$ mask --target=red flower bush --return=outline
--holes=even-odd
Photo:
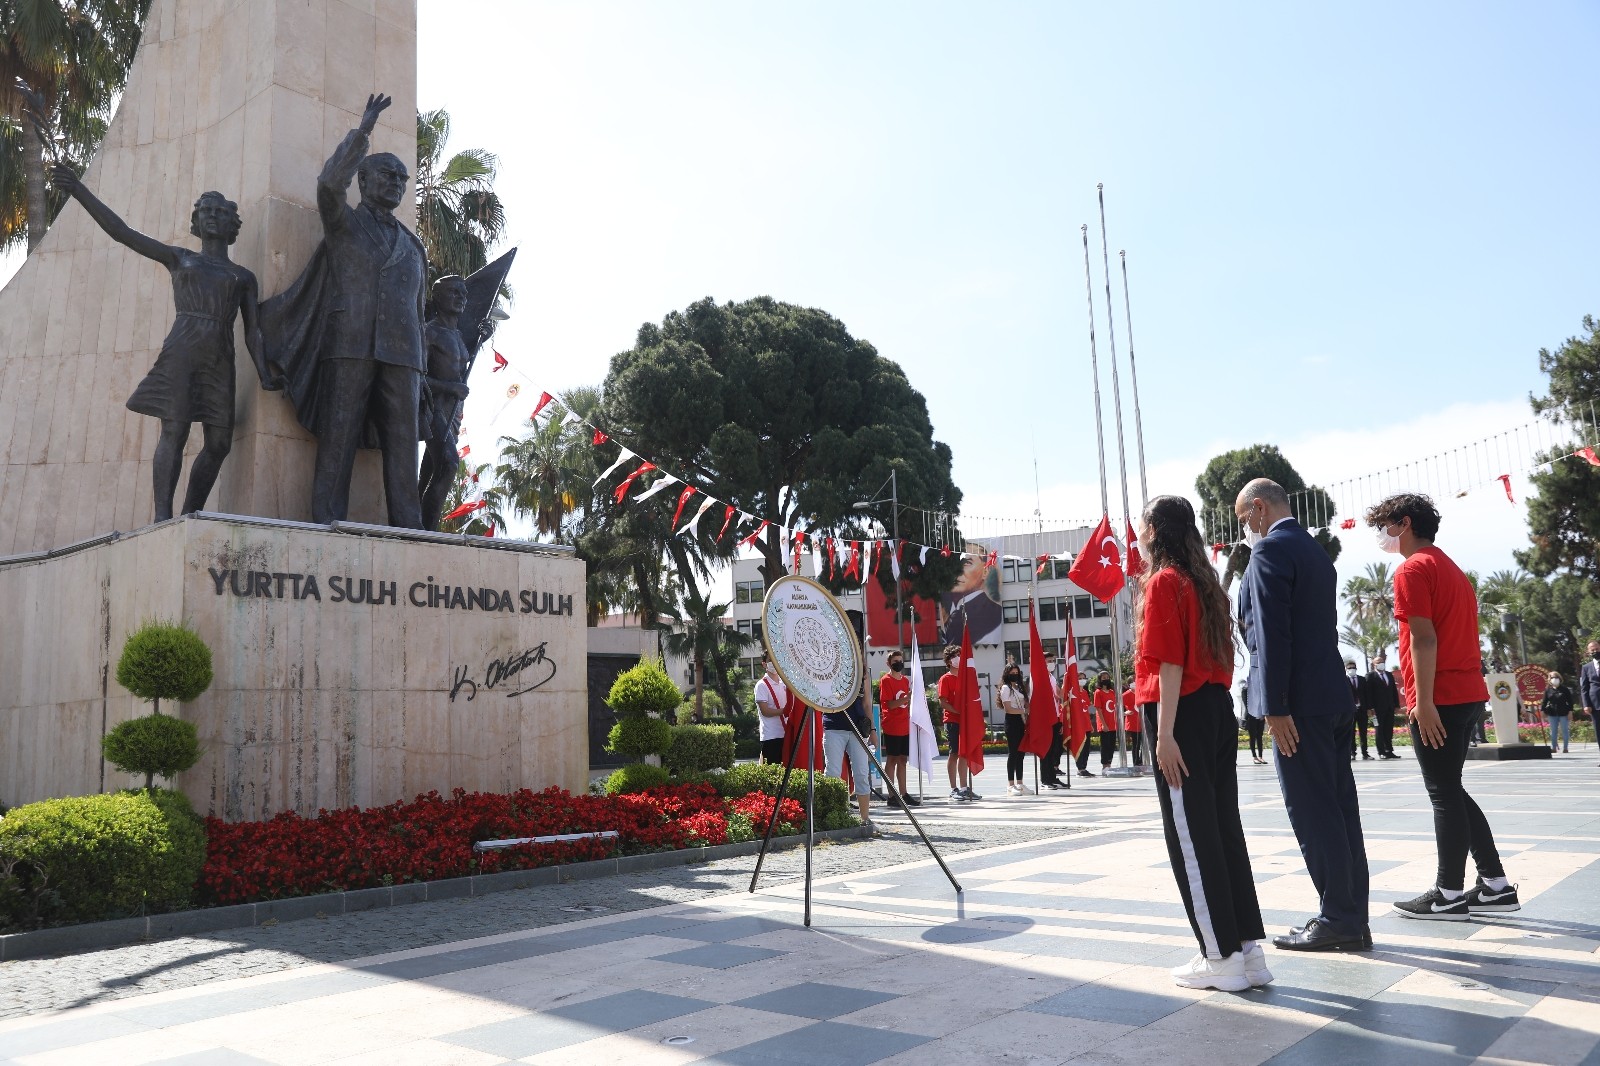
[[[197,888],[201,901],[228,904],[560,864],[631,854],[727,843],[729,811],[744,815],[763,833],[774,801],[760,792],[725,802],[709,784],[654,788],[641,793],[610,796],[574,795],[558,788],[500,794],[453,791],[447,799],[433,792],[380,808],[323,810],[311,819],[287,812],[266,821],[233,823],[207,818],[208,854]],[[591,832],[615,829],[618,839],[523,845],[481,853],[473,852],[473,843],[485,840]],[[791,798],[779,805],[779,832],[791,832],[803,817],[803,808]]]

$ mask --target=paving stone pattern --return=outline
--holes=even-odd
[[[1467,784],[1488,815],[1524,902],[1523,912],[1462,923],[1413,922],[1391,913],[1389,902],[1420,892],[1433,878],[1432,822],[1414,763],[1366,765],[1357,768],[1373,879],[1370,918],[1377,949],[1347,956],[1266,952],[1274,983],[1238,994],[1176,988],[1166,972],[1197,948],[1176,897],[1149,779],[1096,779],[1065,795],[1006,798],[955,808],[930,804],[926,822],[940,835],[970,838],[944,850],[965,891],[959,896],[909,836],[831,849],[820,858],[810,928],[803,927],[797,854],[779,857],[783,873],[755,895],[741,891],[748,870],[691,869],[687,886],[663,871],[633,884],[572,886],[631,898],[603,916],[538,925],[533,904],[477,926],[441,904],[452,925],[419,921],[435,944],[385,925],[377,955],[351,957],[353,939],[274,950],[300,964],[242,978],[129,996],[79,979],[88,1005],[0,1022],[0,1066],[88,1063],[501,1065],[506,1064],[812,1064],[816,1066],[974,1066],[992,1063],[1202,1066],[1413,1066],[1600,1066],[1600,815],[1592,804],[1593,756],[1540,763],[1470,765]],[[1271,930],[1308,916],[1314,900],[1269,767],[1241,767],[1241,797],[1258,891]],[[53,964],[160,981],[161,964],[133,974],[91,954]],[[695,898],[648,906],[686,890]],[[351,915],[358,923],[406,914]],[[1062,821],[1093,828],[1062,832]]]
[[[444,900],[121,947],[50,960],[0,962],[0,1018],[15,1017],[218,980],[262,974],[320,962],[331,962],[570,922],[718,895],[747,888],[755,859],[740,858],[464,899]],[[880,837],[847,844],[825,844],[814,851],[816,877],[853,873],[923,859],[928,854],[907,823],[883,823]],[[951,822],[934,836],[945,854],[1059,835],[1067,826],[1036,824],[964,827]],[[803,848],[769,854],[763,868],[761,887],[768,888],[804,878]]]

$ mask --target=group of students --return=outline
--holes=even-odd
[[[1186,499],[1166,495],[1151,500],[1143,513],[1140,545],[1147,563],[1136,611],[1136,697],[1158,770],[1157,789],[1173,875],[1201,951],[1171,975],[1180,986],[1238,991],[1272,981],[1261,945],[1265,933],[1240,814],[1237,775],[1237,729],[1230,689],[1235,648],[1234,618]],[[1334,570],[1326,553],[1292,517],[1283,487],[1261,478],[1242,489],[1235,508],[1252,552],[1240,594],[1239,622],[1250,657],[1247,713],[1263,720],[1277,750],[1276,767],[1292,828],[1319,899],[1316,915],[1272,941],[1280,950],[1370,952],[1369,873],[1349,752],[1355,707],[1340,668]],[[1466,750],[1489,698],[1479,665],[1476,593],[1458,566],[1433,544],[1440,516],[1427,496],[1403,493],[1376,504],[1364,515],[1384,550],[1405,556],[1395,578],[1395,607],[1408,728],[1432,809],[1438,859],[1434,885],[1420,896],[1392,905],[1405,918],[1454,921],[1521,909],[1516,887],[1508,881],[1486,818],[1461,783]],[[1476,885],[1463,883],[1469,853],[1478,871]]]

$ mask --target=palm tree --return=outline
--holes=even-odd
[[[1538,580],[1523,570],[1498,570],[1482,580],[1474,573],[1469,574],[1478,593],[1479,629],[1488,642],[1490,659],[1501,663],[1514,662],[1521,657],[1512,653],[1512,628],[1507,625],[1507,615],[1521,613],[1523,597],[1529,585]]]
[[[1372,660],[1380,654],[1385,654],[1398,640],[1398,633],[1392,619],[1377,618],[1348,623],[1340,629],[1341,644],[1355,648],[1361,652],[1369,669]]]
[[[699,721],[703,719],[703,697],[706,661],[719,664],[719,675],[725,671],[724,662],[755,642],[753,635],[738,632],[727,625],[724,619],[730,603],[711,603],[697,591],[683,593],[678,606],[662,615],[671,620],[659,626],[670,654],[686,656],[692,659],[695,684],[694,720]]]
[[[503,206],[493,187],[497,173],[498,157],[482,149],[465,149],[446,159],[444,155],[450,129],[450,116],[444,109],[417,113],[418,174],[416,179],[417,231],[427,251],[430,284],[440,276],[452,274],[467,276],[486,265],[489,251],[504,235],[506,221]]]
[[[489,464],[481,464],[470,470],[464,460],[460,465],[458,478],[452,486],[444,505],[444,513],[448,514],[463,503],[474,491],[474,482],[482,486],[485,506],[460,518],[441,520],[440,531],[484,536],[497,534],[506,529],[503,493],[490,484]]]
[[[502,450],[495,474],[511,510],[520,516],[533,518],[539,536],[552,537],[571,532],[569,518],[589,509],[595,476],[593,449],[588,429],[563,425],[567,411],[588,419],[600,402],[597,388],[572,389],[552,405],[551,412],[544,422],[530,425],[530,432],[525,438],[501,438]]]
[[[1393,592],[1393,578],[1387,563],[1381,562],[1368,565],[1364,573],[1348,579],[1341,594],[1352,620],[1358,624],[1374,619],[1392,618],[1394,605]]]
[[[15,83],[21,78],[44,100],[45,118],[60,139],[54,149],[79,172],[104,136],[107,115],[126,82],[151,0],[6,0],[0,3],[0,247],[26,240],[30,251],[39,244],[62,201],[48,190],[45,172],[45,144],[23,116],[25,102]]]

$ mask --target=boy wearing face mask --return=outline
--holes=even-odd
[[[907,793],[906,774],[910,747],[910,681],[905,672],[905,662],[903,654],[897,650],[890,653],[887,673],[880,678],[879,685],[880,714],[885,776],[910,806],[920,805],[920,801]],[[891,796],[888,801],[889,806],[898,808],[902,805]]]
[[[1463,571],[1433,543],[1441,519],[1429,496],[1406,493],[1387,498],[1365,512],[1366,524],[1376,530],[1380,548],[1406,557],[1395,573],[1395,617],[1399,627],[1400,664],[1409,703],[1408,715],[1413,748],[1432,805],[1438,862],[1435,885],[1419,897],[1393,904],[1398,914],[1411,919],[1465,921],[1474,914],[1519,911],[1518,887],[1508,882],[1487,818],[1463,786],[1462,772],[1472,732],[1485,713],[1488,694],[1481,667],[1476,593]],[[1478,882],[1469,889],[1463,882],[1468,854],[1477,868]]]

